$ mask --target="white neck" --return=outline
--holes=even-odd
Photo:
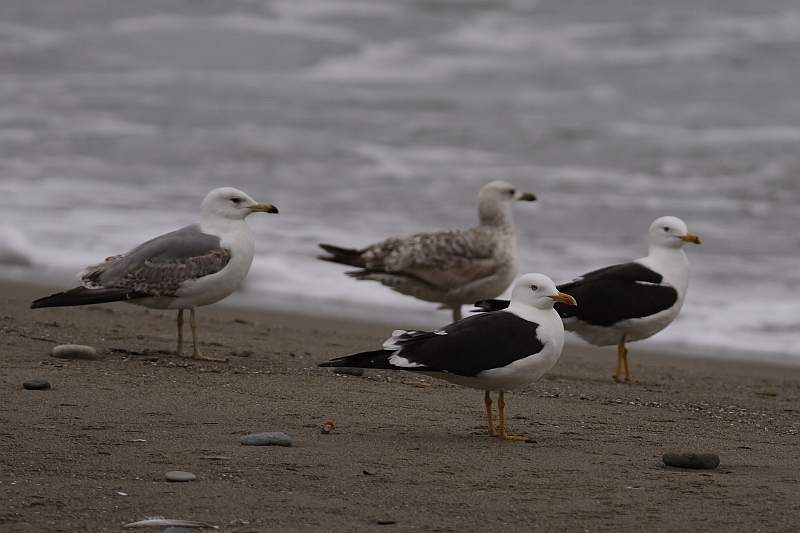
[[[668,283],[677,289],[681,297],[685,294],[688,287],[690,272],[690,268],[688,259],[682,247],[678,248],[651,247],[647,257],[639,260],[640,264],[664,274],[664,282]]]

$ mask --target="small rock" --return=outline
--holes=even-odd
[[[68,344],[55,346],[52,351],[52,356],[56,358],[65,359],[74,359],[91,360],[100,359],[97,350],[93,347],[84,345]]]
[[[720,461],[718,454],[714,453],[701,453],[682,451],[672,451],[664,454],[662,460],[666,465],[680,468],[703,469],[714,469],[719,465]]]
[[[335,424],[331,421],[327,421],[322,425],[321,432],[323,434],[330,434],[335,428]]]
[[[252,434],[241,437],[240,443],[244,445],[259,446],[283,446],[290,447],[293,443],[291,437],[282,432],[261,432],[263,433]]]
[[[362,368],[342,367],[338,367],[333,369],[333,373],[341,375],[349,375],[359,377],[364,375],[364,369]]]
[[[25,381],[23,384],[23,388],[29,390],[47,390],[51,388],[51,386],[49,382],[45,380],[39,379],[32,379],[34,380]]]
[[[181,471],[170,471],[165,474],[166,481],[177,482],[187,482],[191,481],[196,480],[196,475],[189,472]]]

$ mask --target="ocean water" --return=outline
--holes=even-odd
[[[800,363],[800,9],[795,0],[630,2],[438,0],[375,2],[371,0],[248,0],[212,1],[3,0],[0,13],[0,278],[68,288],[83,266],[196,220],[204,193],[221,185],[235,186],[280,208],[280,216],[250,216],[258,251],[249,278],[227,304],[380,321],[391,327],[437,327],[447,322],[450,314],[376,284],[346,279],[340,266],[315,260],[319,241],[358,247],[392,235],[474,225],[476,192],[489,180],[503,179],[537,195],[540,201],[515,207],[522,271],[540,271],[561,282],[597,267],[645,255],[649,222],[664,214],[679,215],[704,242],[687,248],[693,272],[687,300],[677,321],[655,337],[632,346],[713,357]]]

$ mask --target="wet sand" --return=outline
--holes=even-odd
[[[506,396],[510,432],[529,436],[533,443],[503,442],[486,435],[482,392],[406,373],[368,370],[362,377],[336,375],[315,365],[330,358],[376,347],[391,331],[391,326],[342,322],[215,306],[198,310],[200,332],[206,354],[230,359],[225,363],[201,362],[175,357],[175,314],[120,304],[75,308],[28,310],[28,302],[52,290],[0,283],[0,405],[0,529],[4,531],[123,531],[125,524],[155,516],[204,522],[234,532],[301,531],[540,531],[555,532],[800,531],[800,402],[800,368],[739,363],[647,353],[647,341],[629,345],[633,374],[644,383],[629,386],[612,381],[616,351],[568,344],[557,366],[541,381]],[[713,471],[665,467],[661,456],[670,449],[718,453],[722,463]],[[279,430],[293,437],[293,447],[244,447],[238,440],[245,434]],[[65,343],[87,344],[99,349],[99,360],[64,360],[51,357],[52,347]],[[164,473],[176,470],[193,472],[198,480],[186,483],[166,482]],[[23,381],[47,379],[51,390],[23,390]],[[330,435],[320,432],[326,420],[336,424]]]

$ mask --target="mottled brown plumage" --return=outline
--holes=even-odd
[[[504,291],[514,279],[517,270],[516,251],[516,237],[511,209],[516,201],[532,201],[536,198],[532,194],[519,192],[509,183],[498,181],[484,185],[478,196],[479,225],[469,229],[455,229],[417,234],[406,237],[392,237],[360,249],[348,249],[328,244],[319,244],[329,254],[317,258],[359,268],[346,274],[356,279],[377,281],[401,293],[428,301],[441,303],[442,307],[452,309],[454,321],[461,318],[460,306],[483,299],[495,297]]]

